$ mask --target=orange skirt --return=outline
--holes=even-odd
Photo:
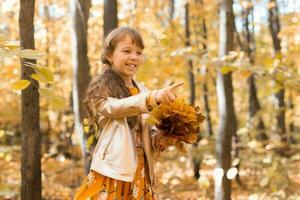
[[[142,147],[137,147],[138,165],[136,173],[133,182],[127,182],[111,178],[98,173],[92,170],[85,179],[78,192],[75,196],[75,200],[85,200],[90,197],[93,200],[158,200],[152,189],[149,183],[145,174],[145,155]]]

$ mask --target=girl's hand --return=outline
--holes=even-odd
[[[176,98],[175,92],[178,87],[184,84],[184,82],[181,82],[173,84],[172,85],[161,89],[156,91],[155,94],[154,98],[155,98],[157,104],[162,103],[168,104],[169,103],[173,102]]]
[[[163,151],[168,147],[175,144],[177,140],[177,139],[174,138],[170,136],[166,135],[167,134],[161,131],[159,131],[159,132],[155,137],[155,147],[161,151]]]

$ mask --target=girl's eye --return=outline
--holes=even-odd
[[[123,52],[128,53],[130,53],[130,50],[123,50]]]

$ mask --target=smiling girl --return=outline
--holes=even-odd
[[[152,130],[146,119],[152,108],[158,104],[171,102],[176,99],[175,90],[184,83],[178,83],[162,89],[150,91],[136,81],[134,77],[143,61],[143,53],[144,45],[141,35],[134,29],[127,27],[120,27],[112,31],[106,38],[101,60],[104,65],[104,72],[96,77],[90,84],[86,93],[85,104],[88,111],[90,122],[101,128],[101,134],[94,151],[90,172],[75,197],[76,200],[89,198],[101,200],[156,200],[157,198],[153,190],[154,180],[154,155],[160,151],[173,144],[175,141],[159,132]]]

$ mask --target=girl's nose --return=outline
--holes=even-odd
[[[135,60],[139,59],[138,58],[138,55],[136,53],[132,53],[130,59]]]

